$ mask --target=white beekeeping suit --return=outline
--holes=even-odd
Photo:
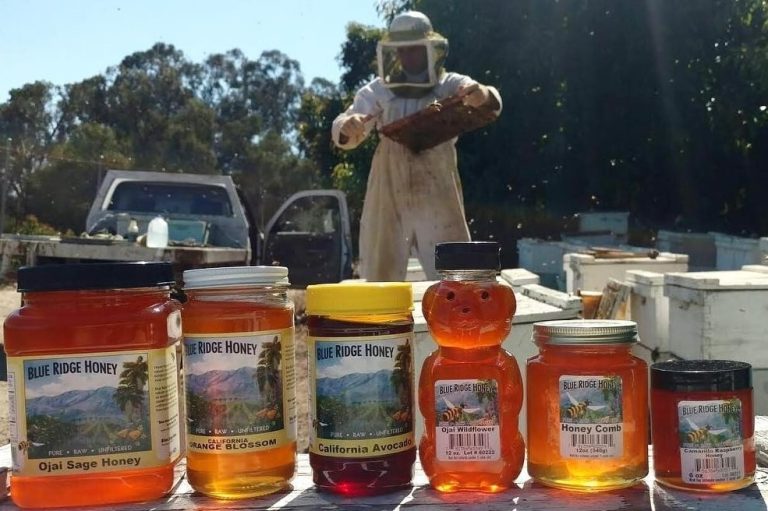
[[[360,277],[373,281],[401,281],[405,278],[410,250],[414,247],[428,279],[438,279],[434,264],[434,248],[437,243],[447,241],[467,241],[471,238],[465,218],[461,185],[458,171],[454,139],[418,153],[382,135],[374,155],[368,180],[360,227]],[[431,21],[422,13],[411,11],[397,16],[390,25],[388,35],[378,45],[379,76],[357,92],[353,104],[333,121],[332,136],[335,144],[344,149],[353,149],[365,140],[374,126],[378,128],[424,109],[432,102],[454,95],[476,82],[467,76],[445,71],[442,66],[447,52],[447,40],[432,30]],[[489,102],[495,107],[497,116],[501,109],[501,99],[496,88],[480,85],[478,89],[465,97],[464,103],[476,107]]]

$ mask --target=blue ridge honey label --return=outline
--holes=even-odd
[[[498,383],[494,380],[466,379],[468,380],[439,380],[435,382],[435,438],[437,459],[444,461],[495,461],[500,459],[501,451],[498,393]]]
[[[678,403],[678,424],[681,464],[681,476],[684,483],[706,485],[740,480],[744,478],[744,456],[742,424],[742,402],[738,399],[725,400],[697,401],[682,401]]]
[[[582,458],[586,459],[607,458],[617,458],[623,456],[623,405],[622,382],[621,377],[600,375],[588,376],[576,376],[564,375],[559,378],[560,452],[564,458]]]
[[[32,357],[10,357],[8,363],[9,400],[11,404],[9,422],[12,445],[13,472],[17,475],[30,476],[65,475],[154,467],[169,463],[180,457],[179,410],[177,379],[176,345],[164,349]]]
[[[415,446],[413,407],[414,374],[412,348],[412,333],[371,337],[308,337],[310,383],[310,452],[315,454],[343,458],[374,457],[390,455],[411,449]]]

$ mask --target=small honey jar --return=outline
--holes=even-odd
[[[536,481],[549,486],[580,491],[610,490],[630,486],[644,478],[648,471],[648,380],[646,363],[629,352],[637,337],[636,323],[629,321],[606,320],[570,320],[534,323],[534,340],[539,348],[539,354],[527,360],[527,388],[528,472]]]
[[[656,480],[662,484],[681,489],[710,492],[724,492],[742,488],[753,483],[756,464],[754,440],[754,417],[751,367],[749,363],[718,360],[688,360],[657,363],[651,367],[651,393],[653,460]]]

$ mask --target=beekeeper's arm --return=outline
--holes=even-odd
[[[460,94],[464,91],[476,85],[476,89],[472,92],[468,93],[463,99],[464,104],[476,108],[485,105],[489,105],[498,117],[502,109],[502,102],[501,97],[498,91],[495,87],[479,83],[468,76],[452,72],[447,74],[444,87],[443,97],[456,94]]]
[[[332,126],[332,140],[339,147],[347,150],[355,148],[366,139],[375,123],[375,119],[380,113],[378,102],[372,87],[368,84],[359,90],[356,94],[352,105],[335,119]]]

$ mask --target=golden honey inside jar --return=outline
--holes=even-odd
[[[549,486],[580,491],[608,490],[631,486],[645,477],[648,472],[647,442],[648,436],[648,371],[646,363],[629,352],[636,340],[637,331],[635,322],[611,320],[572,320],[534,323],[534,340],[539,348],[539,354],[527,360],[527,388],[528,472],[536,481]]]

